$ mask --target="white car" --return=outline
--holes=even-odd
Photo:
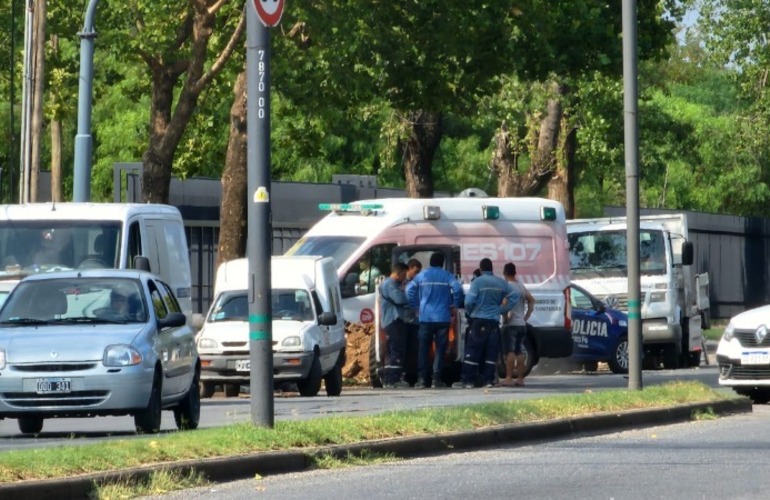
[[[102,269],[36,274],[23,279],[12,291],[0,310],[0,418],[16,418],[22,434],[36,434],[42,431],[44,419],[62,417],[89,417],[111,415],[133,415],[137,432],[154,433],[160,429],[162,409],[173,410],[178,429],[193,429],[198,426],[200,411],[199,384],[200,362],[194,340],[194,333],[170,287],[156,276],[142,271]]]
[[[736,393],[749,397],[755,404],[765,404],[770,402],[770,305],[745,311],[733,317],[724,332],[718,346],[716,356],[719,369],[719,385],[731,387]]]

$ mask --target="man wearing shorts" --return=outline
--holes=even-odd
[[[522,349],[522,345],[527,331],[526,323],[534,310],[535,299],[522,283],[517,280],[516,266],[511,262],[504,264],[503,273],[504,277],[519,293],[520,298],[509,312],[503,316],[503,325],[502,332],[503,348],[505,355],[506,375],[504,379],[500,381],[500,386],[523,386],[526,369],[525,362],[525,356]],[[517,377],[514,382],[513,378],[514,368],[516,368]]]

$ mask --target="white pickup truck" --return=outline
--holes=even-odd
[[[345,340],[339,281],[333,259],[315,256],[297,257],[273,257],[271,265],[271,287],[273,370],[274,381],[296,382],[301,396],[317,396],[323,382],[328,396],[340,396],[342,388],[342,370],[345,360]],[[215,298],[197,340],[202,365],[201,378],[201,397],[211,397],[217,384],[222,384],[226,396],[238,396],[241,385],[248,385],[250,381],[249,307],[247,286],[248,262],[245,258],[222,263],[218,269],[215,286]]]

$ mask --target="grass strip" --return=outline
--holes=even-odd
[[[395,411],[367,417],[338,417],[299,421],[280,421],[271,429],[255,426],[248,422],[222,427],[164,434],[136,439],[111,441],[85,445],[11,451],[0,454],[0,483],[27,480],[65,477],[185,460],[239,455],[262,451],[312,448],[325,445],[342,444],[371,440],[469,430],[498,425],[541,421],[634,409],[670,407],[679,404],[718,401],[729,398],[698,382],[679,381],[653,386],[640,391],[610,390],[545,398],[404,411]]]

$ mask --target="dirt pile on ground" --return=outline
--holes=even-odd
[[[346,326],[346,337],[347,341],[346,352],[346,362],[342,370],[343,378],[348,379],[349,382],[353,382],[360,384],[370,384],[369,349],[371,340],[374,330],[374,324],[366,325],[348,323]]]

